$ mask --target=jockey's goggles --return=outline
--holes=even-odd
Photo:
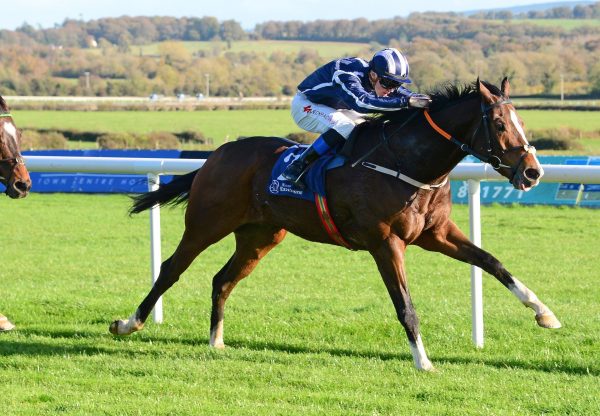
[[[401,86],[401,83],[398,82],[387,78],[379,77],[379,82],[382,87],[388,90],[395,89]]]

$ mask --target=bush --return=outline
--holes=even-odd
[[[180,142],[174,134],[166,132],[153,132],[146,135],[119,132],[117,133],[107,133],[100,136],[97,141],[99,149],[180,149]]]
[[[212,138],[206,138],[202,132],[192,131],[183,131],[185,132],[176,133],[176,135],[180,141],[185,143],[206,144],[213,144]]]
[[[137,135],[130,133],[119,132],[117,133],[107,133],[100,136],[97,140],[98,147],[101,149],[122,149],[139,148],[137,144],[139,141]]]
[[[64,149],[68,147],[68,142],[64,135],[55,131],[41,132],[33,130],[23,130],[21,137],[22,140],[21,145],[21,150],[35,150],[58,149]]]
[[[319,135],[320,134],[309,132],[297,132],[295,133],[291,133],[286,136],[287,139],[294,141],[301,144],[310,144],[314,142]]]
[[[156,149],[180,149],[180,143],[178,139],[174,134],[167,132],[151,132],[142,140],[147,142],[147,147],[143,148]]]
[[[583,136],[582,131],[576,128],[568,127],[560,127],[556,128],[535,130],[530,130],[531,138],[531,144],[535,146],[538,150],[574,150],[582,148],[581,144],[576,141]]]

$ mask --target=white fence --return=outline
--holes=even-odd
[[[205,159],[130,158],[84,157],[35,156],[24,156],[28,170],[35,172],[62,172],[147,174],[149,179],[149,190],[158,188],[159,175],[168,174],[184,174],[199,168],[204,164]],[[477,246],[481,246],[480,195],[480,181],[507,180],[489,166],[479,163],[461,163],[451,173],[450,178],[454,180],[468,180],[469,188],[470,238]],[[600,184],[600,166],[543,165],[545,173],[543,182],[556,182],[594,184]],[[471,272],[472,319],[472,339],[477,347],[483,347],[483,314],[482,291],[482,270],[472,265]],[[153,207],[150,212],[152,284],[156,281],[160,270],[161,258],[160,212],[158,207]],[[153,320],[158,323],[163,322],[162,297],[157,303],[153,311]]]

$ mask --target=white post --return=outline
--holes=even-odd
[[[472,311],[472,339],[477,348],[482,348],[484,344],[483,325],[482,277],[482,270],[475,266],[471,266],[471,289]],[[481,247],[481,225],[480,202],[480,182],[477,180],[468,180],[469,200],[470,239],[476,246]]]
[[[161,250],[160,215],[160,209],[157,204],[150,209],[150,227],[151,249],[151,264],[152,284],[153,286],[159,276],[161,264]],[[160,297],[155,304],[153,311],[153,319],[155,323],[163,323],[163,312],[162,297]],[[149,191],[153,191],[159,189],[160,175],[150,173],[147,175],[148,179],[148,185]]]

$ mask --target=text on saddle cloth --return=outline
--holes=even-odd
[[[284,179],[281,174],[287,167],[290,164],[301,155],[308,146],[306,145],[296,145],[289,148],[282,153],[272,169],[270,180],[268,186],[268,192],[273,195],[286,196],[304,199],[310,201],[314,201],[314,194],[325,196],[325,177],[328,170],[342,166],[345,162],[345,158],[332,152],[322,156],[310,166],[303,178],[306,188],[302,189],[297,188],[290,182]]]

